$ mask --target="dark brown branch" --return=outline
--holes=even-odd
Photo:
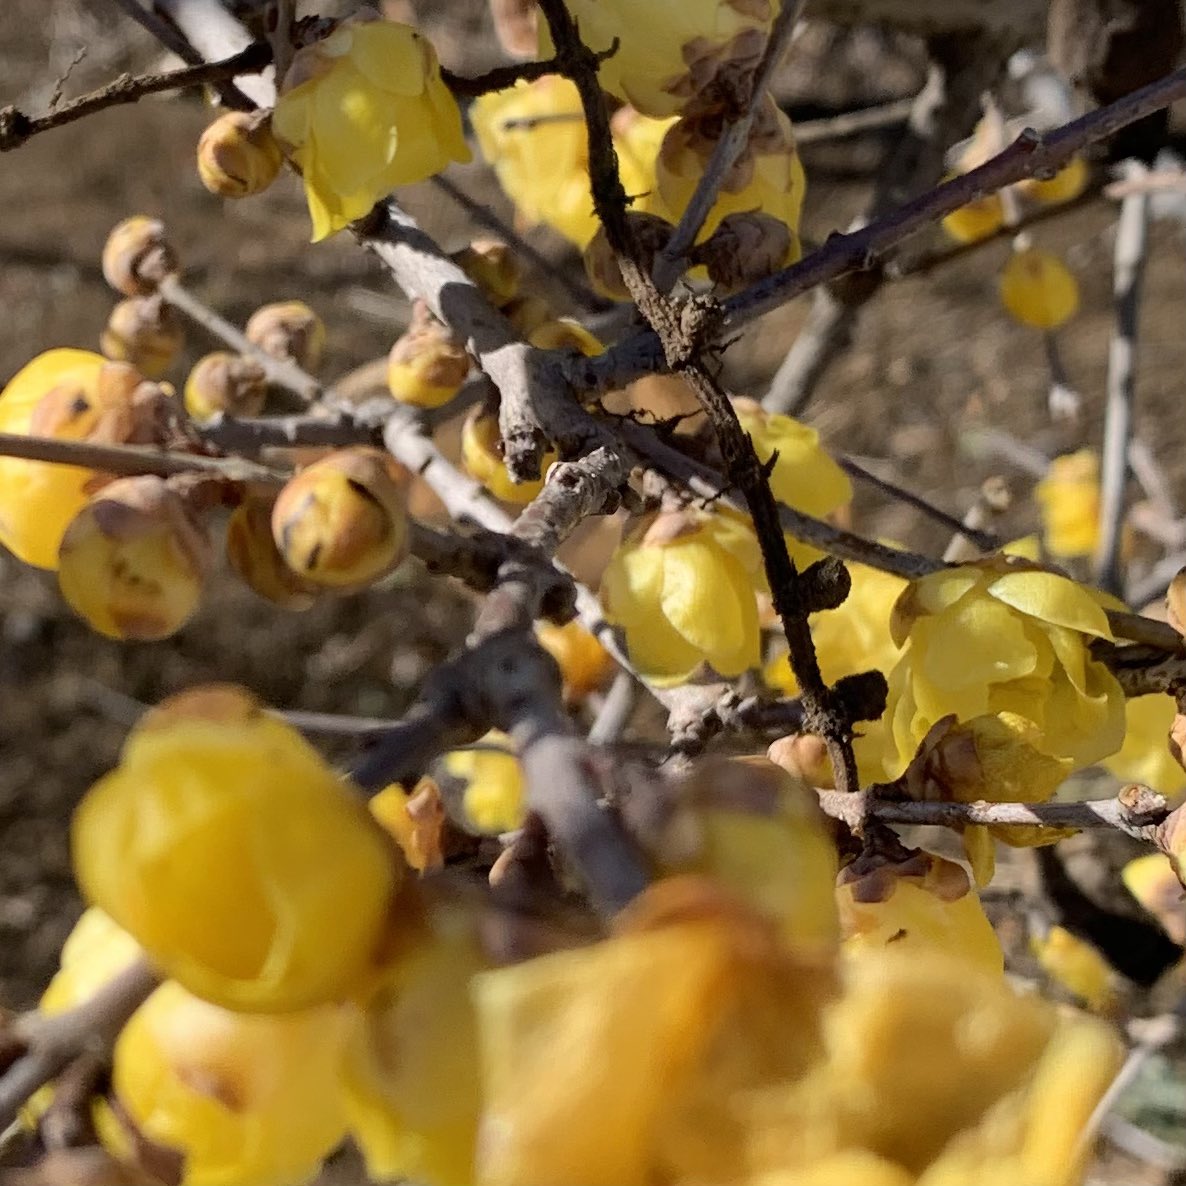
[[[257,42],[231,57],[218,62],[193,65],[175,71],[137,76],[125,74],[96,90],[62,105],[42,116],[30,117],[12,105],[0,110],[0,153],[20,147],[33,136],[78,120],[110,107],[136,102],[147,95],[205,85],[260,71],[271,62],[271,49],[265,42]]]

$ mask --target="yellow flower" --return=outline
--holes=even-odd
[[[845,950],[857,957],[889,946],[906,953],[936,950],[965,960],[982,971],[1002,973],[1004,964],[1002,948],[964,869],[958,864],[922,850],[911,850],[896,860],[860,858],[841,871],[836,890]]]
[[[404,862],[361,801],[292,727],[266,713],[249,695],[235,688],[215,686],[176,696],[146,716],[126,740],[118,768],[93,785],[75,812],[71,834],[75,873],[84,897],[104,910],[139,941],[154,963],[199,996],[236,1009],[267,1012],[294,1009],[344,997],[369,969]]]
[[[109,362],[100,355],[87,351],[63,348],[42,353],[25,366],[0,393],[0,432],[115,443],[131,440],[136,435],[132,399],[139,376],[129,365]],[[59,545],[69,523],[87,502],[94,485],[102,481],[94,470],[4,457],[0,459],[0,542],[25,563],[48,569],[57,569]]]
[[[311,1178],[346,1134],[346,1117],[338,1081],[338,1070],[347,1038],[358,1020],[356,1007],[331,1005],[275,1016],[232,1012],[192,996],[175,981],[158,987],[121,1031],[114,1050],[112,1086],[124,1116],[144,1138],[183,1155],[185,1186],[297,1186]],[[126,1137],[106,1126],[110,1152],[118,1156],[126,1147]]]
[[[525,809],[525,789],[522,771],[505,735],[491,731],[476,747],[451,750],[442,757],[441,765],[446,775],[462,784],[461,810],[466,826],[480,834],[496,835],[514,830],[522,826]]]
[[[691,102],[708,103],[723,97],[720,86],[741,87],[757,65],[779,3],[766,0],[651,0],[643,5],[633,0],[568,0],[568,7],[579,26],[583,41],[594,50],[608,50],[616,39],[618,50],[600,64],[599,79],[603,88],[648,115],[659,117],[677,114]],[[540,52],[542,58],[554,52],[546,22],[540,21]]]
[[[791,231],[786,263],[794,262],[801,253],[798,230],[805,189],[805,175],[797,152],[791,122],[767,94],[762,101],[748,143],[723,182],[698,238],[706,240],[727,215],[758,210],[777,219]],[[681,119],[669,129],[663,141],[657,164],[658,191],[667,210],[647,210],[678,219],[692,196],[720,136],[720,113],[710,111],[703,115]]]
[[[571,81],[558,75],[548,75],[531,82],[518,82],[514,87],[480,96],[469,111],[482,156],[494,169],[497,179],[528,225],[543,222],[583,249],[600,226],[594,214],[589,178],[587,133],[577,89]]]
[[[1052,926],[1044,936],[1032,935],[1030,941],[1031,950],[1048,976],[1095,1012],[1110,1010],[1116,1000],[1116,986],[1111,967],[1097,949],[1060,926]]]
[[[1055,205],[1071,201],[1085,189],[1089,179],[1088,167],[1082,157],[1075,156],[1051,178],[1044,180],[1034,178],[1026,179],[1018,184],[1018,190],[1028,198],[1043,204]]]
[[[760,461],[767,462],[778,453],[769,477],[771,489],[778,500],[792,508],[817,518],[825,516],[851,501],[853,493],[850,478],[820,444],[818,432],[788,416],[767,412],[755,401],[739,397],[734,403],[740,424],[750,436]],[[786,539],[792,558],[801,569],[824,555],[819,550],[788,535]]]
[[[833,983],[829,971],[798,962],[781,946],[771,925],[700,878],[684,877],[654,884],[632,905],[614,937],[581,949],[553,954],[477,976],[473,983],[479,1023],[485,1108],[480,1136],[480,1180],[484,1186],[637,1186],[658,1181],[727,1181],[737,1172],[740,1136],[727,1107],[731,1097],[759,1085],[799,1075],[819,1049],[819,1010]]]
[[[1129,862],[1122,870],[1122,879],[1127,889],[1142,906],[1155,916],[1168,935],[1180,945],[1186,946],[1186,895],[1167,856],[1163,853],[1152,853]]]
[[[1124,725],[1124,695],[1117,681],[1104,665],[1091,657],[1086,644],[1092,638],[1112,638],[1105,612],[1091,593],[1067,578],[1008,557],[994,556],[978,563],[939,571],[912,583],[899,598],[891,619],[891,633],[904,652],[890,676],[889,701],[885,718],[897,753],[886,774],[895,778],[910,761],[923,738],[940,719],[952,713],[963,723],[985,715],[1009,713],[1032,723],[1038,731],[1027,743],[1049,757],[1071,760],[1075,769],[1098,761],[1120,748]]]
[[[1123,745],[1113,754],[1103,760],[1102,764],[1120,779],[1144,783],[1175,801],[1179,800],[1186,785],[1186,772],[1174,759],[1169,748],[1169,734],[1176,715],[1174,700],[1166,694],[1155,693],[1128,699],[1126,703],[1126,728]]]
[[[1100,494],[1098,457],[1093,449],[1085,449],[1058,457],[1051,462],[1046,475],[1036,486],[1035,493],[1041,512],[1044,542],[1051,555],[1062,559],[1094,554],[1099,538]]]
[[[42,996],[37,1009],[48,1016],[64,1012],[88,1000],[119,973],[138,959],[142,953],[139,943],[100,909],[92,907],[85,910],[76,923],[63,945],[59,960],[59,969]]]
[[[474,1181],[474,1149],[481,1103],[480,1094],[477,1025],[471,995],[471,979],[489,966],[480,949],[472,914],[444,903],[431,905],[427,931],[392,963],[366,1006],[362,1025],[355,1031],[346,1052],[341,1081],[350,1130],[364,1154],[370,1176],[380,1181],[409,1180],[431,1186],[470,1186]]]
[[[993,193],[969,203],[944,217],[940,223],[949,236],[958,243],[972,243],[989,237],[1002,227],[1004,219],[1003,205],[999,194]]]
[[[755,536],[741,519],[691,510],[651,515],[626,536],[612,556],[602,578],[601,597],[609,622],[622,628],[630,660],[647,679],[665,686],[683,682],[706,663],[722,676],[733,677],[759,663],[759,625],[755,586],[762,563]]]
[[[442,79],[434,50],[425,38],[412,27],[390,21],[344,21],[327,38],[297,52],[273,114],[272,128],[301,170],[316,242],[367,214],[374,204],[399,185],[420,181],[442,170],[449,162],[469,160],[457,105]]]
[[[1004,308],[1021,324],[1044,330],[1055,330],[1072,317],[1079,307],[1079,293],[1077,281],[1058,256],[1043,249],[1028,247],[1013,252],[1000,277],[999,290]]]
[[[574,620],[562,626],[557,626],[549,622],[536,623],[535,634],[540,644],[556,661],[563,677],[565,698],[577,702],[603,685],[615,668],[614,659],[597,638],[578,621]]]
[[[751,1136],[748,1160],[753,1172],[783,1171],[785,1183],[800,1181],[791,1174],[849,1150],[862,1150],[899,1167],[928,1186],[969,1186],[974,1183],[1068,1186],[1077,1181],[1076,1143],[1089,1114],[1118,1067],[1120,1046],[1103,1023],[1075,1016],[1063,1019],[1053,1006],[1034,996],[1017,996],[999,974],[979,971],[965,960],[930,950],[903,951],[894,943],[880,952],[870,951],[843,964],[843,991],[825,1013],[826,1056],[800,1081],[753,1094],[744,1104]],[[989,1178],[995,1164],[1007,1160],[1013,1175]],[[1016,1116],[1016,1124],[995,1124],[1003,1108]]]

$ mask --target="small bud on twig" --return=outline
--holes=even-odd
[[[154,292],[164,277],[178,272],[179,264],[175,250],[165,236],[165,226],[161,221],[144,216],[135,216],[119,223],[110,233],[102,252],[102,269],[104,277],[113,288],[127,296],[148,295]]]

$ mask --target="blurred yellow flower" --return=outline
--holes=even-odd
[[[556,661],[561,670],[566,700],[579,701],[606,683],[615,666],[614,659],[597,638],[578,621],[574,620],[561,626],[548,622],[538,622],[535,627],[536,637],[540,644]]]
[[[1113,754],[1103,760],[1102,764],[1119,779],[1144,783],[1177,802],[1186,788],[1186,773],[1172,755],[1169,748],[1169,735],[1176,713],[1175,703],[1171,696],[1160,692],[1127,699],[1126,704],[1126,728],[1123,745]]]
[[[941,224],[945,232],[958,243],[972,243],[989,237],[1002,227],[1004,220],[1003,204],[999,194],[993,193],[969,203],[942,218]]]
[[[1079,305],[1079,291],[1076,279],[1057,254],[1039,248],[1027,247],[1013,252],[1001,274],[999,282],[1000,297],[1007,312],[1021,324],[1047,331],[1057,329],[1074,315]]]
[[[119,1121],[132,1124],[145,1139],[183,1155],[185,1186],[297,1186],[311,1178],[346,1134],[346,1116],[337,1077],[347,1038],[359,1020],[354,1005],[327,1005],[277,1016],[232,1012],[192,996],[176,981],[159,986],[122,1029],[114,1050],[112,1084],[120,1108]],[[109,1124],[99,1125],[112,1154],[125,1152],[127,1136]]]
[[[395,22],[355,19],[342,22],[329,36],[297,52],[273,112],[272,129],[301,169],[313,228],[313,241],[321,240],[367,214],[374,204],[400,185],[420,181],[442,170],[449,162],[469,160],[457,104],[442,80],[433,46],[413,27]]]
[[[677,114],[692,101],[703,104],[726,97],[717,80],[735,94],[758,64],[772,22],[779,6],[776,0],[653,0],[641,5],[634,0],[569,0],[567,6],[578,24],[583,42],[596,51],[608,50],[617,40],[617,50],[600,64],[599,81],[604,89],[650,116],[662,117]],[[540,57],[547,57],[555,51],[545,21],[540,21]]]
[[[293,728],[267,713],[245,692],[229,686],[197,689],[173,698],[142,718],[125,743],[119,766],[92,787],[76,810],[71,829],[75,876],[86,899],[104,910],[143,946],[153,963],[197,995],[234,1009],[268,1012],[294,1009],[345,997],[370,968],[405,863],[363,803]]]
[[[47,1015],[61,1013],[90,999],[96,992],[142,955],[139,943],[101,910],[91,906],[83,912],[64,943],[59,958],[59,969],[45,991],[38,1005],[39,1011]]]
[[[733,677],[758,664],[760,636],[755,586],[761,579],[761,555],[752,529],[739,517],[687,510],[649,516],[625,536],[612,556],[602,578],[601,597],[609,623],[622,628],[630,660],[646,678],[664,686],[683,682],[706,663],[721,676]]]
[[[1040,506],[1045,546],[1051,555],[1062,559],[1094,554],[1099,537],[1100,493],[1098,456],[1093,449],[1085,449],[1057,457],[1051,462],[1046,475],[1035,487],[1035,496]]]
[[[953,713],[961,723],[990,714],[1011,713],[1037,727],[1027,744],[1052,758],[1069,759],[1077,769],[1098,761],[1120,748],[1124,727],[1124,695],[1116,679],[1087,649],[1089,639],[1113,637],[1104,610],[1092,593],[1067,578],[1013,558],[996,556],[974,564],[939,571],[912,583],[897,600],[891,620],[891,634],[904,651],[891,675],[886,717],[896,753],[887,775],[895,778],[909,763],[921,741],[939,719]]]
[[[1178,944],[1186,946],[1186,893],[1165,853],[1152,853],[1129,862],[1122,870],[1123,883],[1136,900],[1157,919],[1168,935]]]
[[[1031,950],[1048,976],[1095,1012],[1108,1011],[1116,1001],[1117,987],[1111,967],[1097,949],[1061,926],[1055,925],[1045,935],[1032,935],[1030,941]]]
[[[505,734],[493,730],[472,747],[451,750],[441,758],[440,765],[445,773],[462,784],[460,799],[463,825],[480,834],[495,835],[512,831],[522,826],[526,807],[526,792],[521,768]]]

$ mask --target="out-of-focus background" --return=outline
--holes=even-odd
[[[386,715],[397,714],[421,679],[462,637],[472,612],[466,595],[410,564],[383,587],[293,615],[263,602],[235,580],[216,581],[205,607],[177,637],[158,644],[116,644],[93,634],[63,605],[53,578],[0,556],[0,1003],[14,1009],[35,1003],[79,908],[69,871],[68,826],[72,806],[94,779],[110,767],[136,707],[199,681],[237,680],[277,707]],[[312,247],[299,182],[286,175],[262,197],[236,203],[210,196],[192,167],[195,142],[211,113],[193,92],[116,108],[39,137],[0,160],[0,384],[40,350],[63,345],[94,348],[114,297],[100,276],[99,253],[111,225],[134,212],[161,217],[180,251],[189,285],[237,324],[265,301],[299,296],[322,316],[330,334],[323,374],[331,379],[385,354],[408,320],[408,308],[376,264],[344,234]],[[996,297],[996,278],[1010,247],[1005,239],[884,287],[864,312],[854,346],[829,373],[803,415],[829,444],[959,516],[990,474],[1007,477],[1016,501],[998,528],[1010,537],[1034,530],[1033,482],[1017,443],[1050,456],[1100,440],[1109,334],[1115,205],[1101,197],[1040,226],[1037,241],[1061,253],[1079,279],[1084,307],[1058,338],[1069,379],[1083,397],[1077,422],[1054,424],[1048,411],[1049,367],[1040,334],[1009,321]],[[109,0],[7,0],[0,26],[0,101],[39,114],[59,87],[68,99],[119,74],[175,64]],[[1171,500],[1186,510],[1186,427],[1182,400],[1186,370],[1186,248],[1181,221],[1155,223],[1142,311],[1136,433],[1164,471]],[[802,121],[914,95],[925,81],[926,53],[913,37],[814,24],[798,39],[780,79],[779,97]],[[809,243],[845,226],[864,206],[897,129],[891,127],[802,147],[809,182],[803,231]],[[421,21],[448,67],[471,74],[503,60],[483,0],[413,0],[390,8]],[[802,299],[766,319],[729,348],[726,374],[736,392],[759,396],[808,313]],[[945,544],[944,531],[906,507],[861,487],[852,514],[859,530],[937,554]],[[409,207],[449,250],[462,246],[476,229],[468,214],[428,184],[404,194]],[[484,164],[450,169],[453,182],[507,220],[514,217]],[[536,228],[523,231],[556,265],[579,274],[579,259],[557,237]],[[182,384],[188,364],[216,345],[194,329],[171,381]],[[543,276],[537,282],[566,314],[564,290]],[[1144,1181],[1131,1166],[1110,1180]],[[938,229],[916,248],[945,244]]]

